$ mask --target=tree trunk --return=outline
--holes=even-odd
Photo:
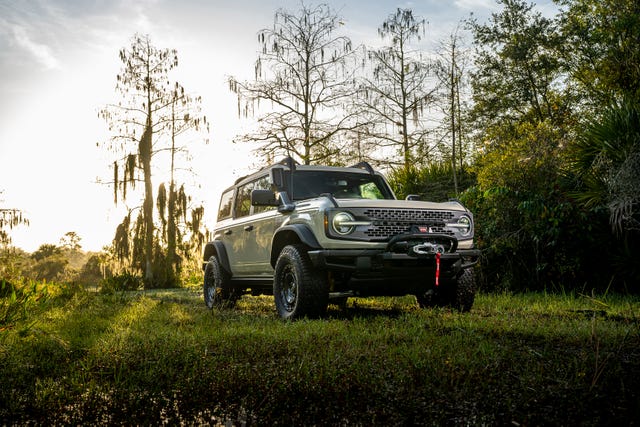
[[[144,276],[145,288],[153,287],[154,282],[153,261],[153,236],[154,232],[153,211],[153,192],[151,175],[152,131],[151,122],[149,118],[142,138],[140,142],[139,151],[140,160],[142,164],[145,188],[145,196],[143,206],[143,211],[145,227],[144,236],[145,267]]]

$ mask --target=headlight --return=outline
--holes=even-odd
[[[470,234],[471,230],[471,220],[468,216],[464,215],[459,218],[458,222],[460,233],[464,236],[466,236]]]
[[[448,227],[457,229],[462,236],[467,236],[471,234],[472,228],[472,222],[470,217],[466,215],[462,215],[458,220],[457,223],[452,223],[446,224]]]
[[[341,235],[346,235],[351,233],[355,229],[354,218],[352,215],[346,212],[338,212],[334,217],[332,223],[333,228],[335,232]]]

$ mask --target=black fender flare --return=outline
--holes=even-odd
[[[290,244],[301,243],[306,245],[311,249],[320,249],[321,246],[311,229],[306,224],[291,224],[279,228],[274,235],[272,241],[272,246],[270,260],[270,265],[274,268],[280,253],[284,247]]]
[[[203,263],[203,271],[206,267],[206,265],[212,256],[216,256],[222,268],[231,276],[232,274],[228,258],[227,251],[222,241],[215,240],[208,242],[205,246],[204,250]]]

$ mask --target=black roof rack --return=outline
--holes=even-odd
[[[291,156],[287,156],[279,162],[276,164],[280,164],[289,167],[290,171],[295,171],[296,167],[297,163],[298,164]]]
[[[372,175],[376,174],[375,173],[374,169],[372,167],[369,163],[365,161],[362,161],[349,167],[363,169],[365,170]]]
[[[251,175],[250,173],[249,175],[245,175],[238,178],[234,181],[234,185],[236,185],[243,180]]]

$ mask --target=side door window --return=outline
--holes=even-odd
[[[254,182],[250,182],[238,188],[236,197],[235,210],[235,218],[240,218],[249,215],[251,212],[251,203],[250,196],[254,186]]]
[[[253,228],[252,243],[255,255],[255,259],[251,266],[251,271],[256,275],[268,275],[272,274],[273,270],[270,263],[271,247],[275,225],[275,218],[279,215],[275,206],[252,206],[252,217],[253,219],[252,224]],[[254,181],[254,189],[271,189],[271,183],[268,176],[265,175]]]
[[[251,258],[251,243],[247,238],[247,229],[251,211],[250,194],[253,187],[253,181],[241,186],[236,189],[233,207],[233,220],[228,229],[224,230],[225,235],[224,238],[231,267],[234,275],[247,275],[247,265]]]

